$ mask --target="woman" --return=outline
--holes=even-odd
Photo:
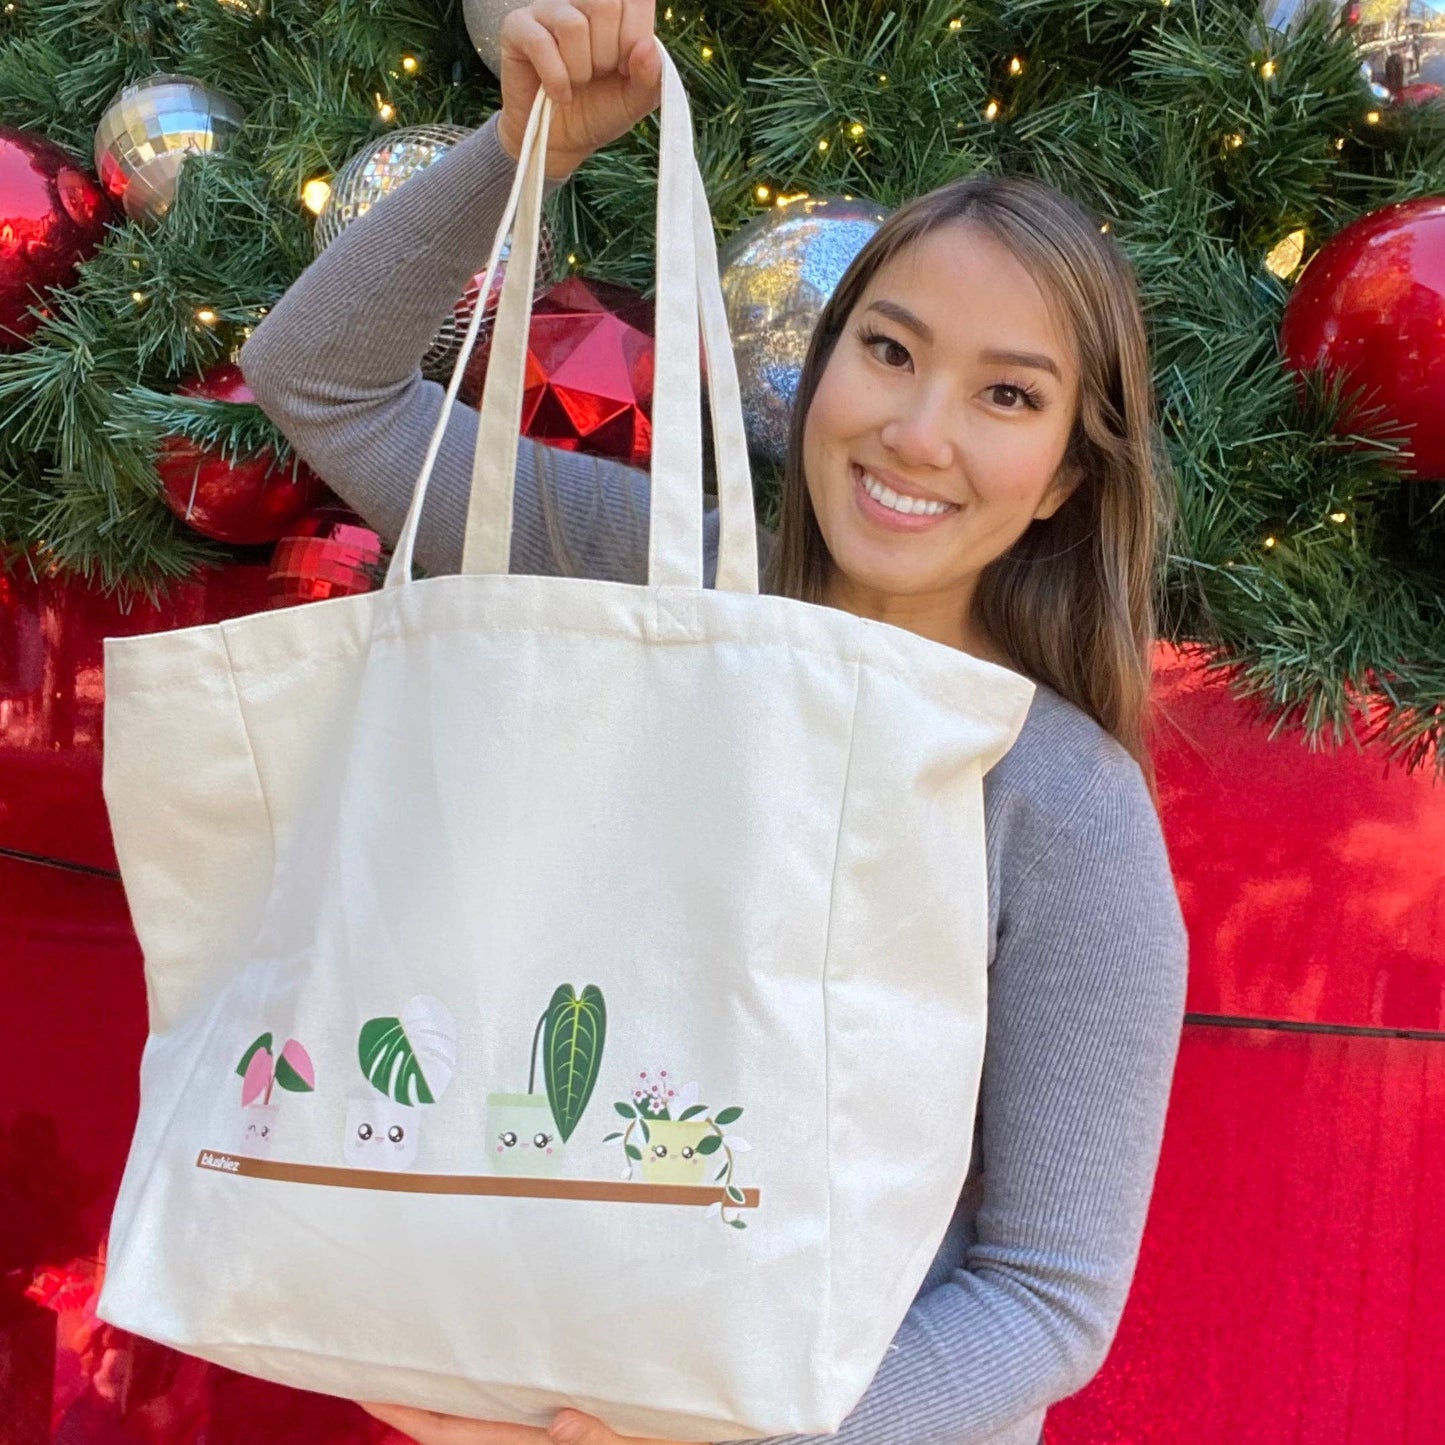
[[[944,1244],[868,1391],[834,1438],[843,1445],[1038,1445],[1045,1406],[1082,1387],[1102,1362],[1124,1307],[1151,1189],[1182,1016],[1187,943],[1148,777],[1143,738],[1153,617],[1150,592],[1162,505],[1152,454],[1148,356],[1132,277],[1116,246],[1066,199],[1036,183],[970,177],[924,196],[889,219],[851,266],[819,322],[798,391],[779,533],[766,548],[765,589],[884,621],[1023,672],[1039,685],[1018,741],[985,778],[990,946],[988,1033],[971,1169]],[[286,293],[243,350],[239,362],[258,399],[306,460],[385,535],[397,534],[442,396],[417,370],[437,328],[489,252],[539,83],[556,103],[545,169],[553,185],[657,106],[660,82],[651,0],[539,0],[507,17],[502,32],[502,111],[344,232]],[[522,442],[511,567],[643,581],[647,551],[646,474]],[[417,555],[432,572],[457,569],[477,414],[455,407],[436,464]],[[602,1421],[563,1410],[549,1432],[377,1405],[366,1407],[426,1445],[529,1445],[549,1439],[615,1445]],[[709,581],[716,567],[716,513],[704,537]]]

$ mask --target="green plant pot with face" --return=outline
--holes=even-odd
[[[656,1120],[648,1119],[650,1139],[644,1142],[639,1139],[640,1130],[634,1130],[633,1138],[642,1152],[642,1174],[647,1182],[665,1184],[707,1184],[710,1180],[710,1162],[714,1174],[722,1161],[719,1155],[708,1156],[698,1153],[698,1144],[714,1130],[705,1119],[675,1120]]]
[[[564,1145],[556,1125],[546,1093],[492,1093],[487,1097],[487,1154],[493,1170],[498,1174],[522,1177],[550,1177],[561,1173]]]

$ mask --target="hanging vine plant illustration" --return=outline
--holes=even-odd
[[[744,1191],[734,1182],[735,1155],[751,1150],[746,1140],[725,1130],[744,1113],[741,1107],[731,1106],[711,1114],[707,1105],[697,1102],[700,1086],[694,1082],[676,1089],[665,1069],[651,1076],[643,1070],[629,1100],[615,1102],[616,1112],[629,1121],[625,1130],[608,1134],[604,1142],[621,1141],[627,1163],[623,1178],[632,1179],[634,1164],[640,1164],[644,1179],[652,1183],[677,1184],[722,1183],[726,1200],[713,1203],[706,1212],[740,1230],[747,1226],[731,1207],[745,1203]],[[711,1162],[721,1154],[722,1166],[710,1181],[705,1177]]]
[[[277,1086],[288,1092],[305,1093],[315,1091],[315,1067],[305,1048],[296,1039],[287,1039],[278,1056],[273,1054],[273,1034],[267,1032],[260,1035],[244,1053],[235,1071],[242,1079],[241,1098],[243,1117],[240,1146],[246,1153],[267,1154],[274,1143],[279,1107],[271,1102],[273,1089]]]
[[[395,1016],[374,1017],[362,1025],[357,1043],[361,1072],[372,1088],[355,1091],[349,1096],[344,1155],[348,1164],[369,1169],[404,1170],[415,1161],[419,1144],[419,1116],[415,1106],[435,1104],[444,1093],[456,1069],[457,1026],[452,1014],[439,999],[417,995]]]
[[[606,1034],[606,1009],[602,994],[595,985],[587,985],[579,995],[571,984],[558,985],[534,1030],[530,1055],[528,1089],[525,1094],[495,1093],[488,1096],[488,1156],[494,1168],[501,1173],[534,1176],[559,1173],[566,1143],[575,1131],[589,1103],[599,1075]],[[535,1090],[539,1050],[542,1058],[545,1093]]]

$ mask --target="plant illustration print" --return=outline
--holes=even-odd
[[[416,1106],[433,1104],[442,1097],[455,1071],[458,1032],[453,1016],[441,1001],[426,995],[412,998],[397,1016],[374,1017],[362,1025],[357,1043],[361,1072],[372,1088],[353,1091],[349,1097],[344,1152],[347,1163],[356,1167],[394,1171],[408,1169],[415,1162],[419,1144],[419,1116]]]
[[[587,985],[579,996],[571,984],[559,985],[534,1028],[530,1056],[528,1088],[526,1094],[492,1093],[487,1098],[488,1158],[497,1173],[531,1176],[554,1175],[560,1171],[565,1143],[575,1131],[595,1089],[605,1043],[606,1011],[602,994],[595,985]],[[542,1056],[545,1093],[535,1090],[539,1050]]]
[[[628,1122],[625,1130],[607,1135],[604,1142],[621,1141],[627,1162],[623,1177],[631,1180],[635,1163],[641,1165],[644,1179],[655,1184],[722,1184],[727,1203],[719,1199],[706,1212],[740,1230],[747,1226],[728,1205],[742,1205],[744,1194],[734,1181],[735,1155],[750,1151],[751,1145],[727,1129],[741,1117],[743,1108],[731,1106],[712,1114],[707,1106],[697,1101],[701,1086],[695,1082],[677,1088],[665,1069],[651,1074],[643,1070],[629,1100],[615,1102],[615,1110]],[[709,1181],[707,1174],[720,1155],[722,1165]]]
[[[606,1016],[604,999],[597,986],[587,985],[580,998],[569,984],[558,986],[538,1026],[542,1034],[546,1089],[554,1119],[564,1143],[575,1130],[591,1098],[600,1070],[606,1030]],[[535,1072],[535,1035],[532,1067]],[[529,1077],[529,1093],[535,1077]]]
[[[267,1032],[260,1035],[244,1053],[235,1071],[242,1079],[241,1100],[244,1121],[241,1133],[240,1149],[249,1154],[263,1155],[269,1153],[275,1139],[279,1103],[272,1104],[272,1091],[277,1085],[289,1092],[305,1093],[315,1091],[315,1067],[305,1048],[296,1039],[288,1039],[278,1054],[273,1054],[273,1034]]]

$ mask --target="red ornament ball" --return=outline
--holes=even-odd
[[[276,541],[301,514],[324,499],[326,489],[320,479],[297,458],[285,467],[277,464],[273,449],[266,447],[252,455],[227,459],[218,451],[202,447],[185,438],[172,436],[162,439],[155,464],[165,503],[179,518],[208,538],[238,546]],[[237,403],[253,403],[255,398],[238,367],[227,362],[212,369],[201,380],[180,386],[176,394]]]
[[[34,294],[72,281],[77,264],[92,254],[101,242],[114,210],[100,185],[63,149],[43,136],[0,126],[0,349],[19,350],[42,319],[28,309],[33,305],[44,311],[42,296]]]
[[[1365,390],[1363,405],[1379,407],[1408,431],[1413,462],[1401,463],[1414,478],[1445,479],[1445,406],[1440,405],[1445,371],[1445,197],[1429,197],[1396,204],[1361,218],[1337,234],[1310,260],[1286,307],[1279,338],[1288,366],[1301,373],[1319,368]]]
[[[272,607],[360,594],[375,589],[382,579],[385,548],[380,535],[358,515],[342,505],[328,506],[309,511],[288,527],[276,545],[271,564],[269,591]]]
[[[654,373],[653,302],[624,286],[574,275],[548,290],[535,304],[529,332],[521,429],[524,435],[562,449],[609,457],[640,468],[649,465],[651,448],[651,405]],[[479,406],[492,340],[469,360],[458,395],[470,405]]]

